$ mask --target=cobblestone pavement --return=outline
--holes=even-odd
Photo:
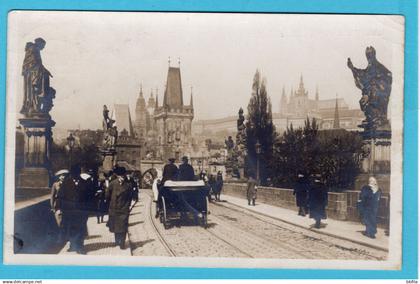
[[[115,243],[114,234],[110,232],[107,226],[106,227],[107,216],[105,216],[105,222],[98,224],[97,221],[96,216],[91,216],[88,220],[87,227],[88,225],[88,235],[85,240],[85,250],[87,255],[102,255],[125,256],[129,256],[131,255],[128,238],[127,237],[126,242],[125,249],[120,249],[119,246],[115,246],[114,243]],[[67,242],[63,249],[60,252],[60,254],[69,255],[78,254],[75,252],[68,252],[69,246],[69,242]]]
[[[294,226],[272,218],[260,215],[225,202],[215,204],[211,202],[209,209],[211,213],[208,217],[209,227],[205,229],[189,222],[172,222],[173,226],[166,230],[158,219],[151,219],[149,215],[155,211],[155,203],[151,203],[150,190],[143,190],[140,197],[141,201],[134,209],[129,222],[133,224],[129,230],[130,238],[133,255],[149,255],[162,256],[173,255],[177,256],[226,257],[268,258],[299,259],[350,259],[377,260],[385,260],[388,253],[336,238],[320,234],[313,231]]]
[[[287,252],[285,258],[329,259],[340,259],[353,260],[357,259],[370,260],[385,260],[387,256],[386,252],[357,244],[337,238],[324,235],[311,230],[301,228],[269,217],[263,216],[227,203],[211,203],[210,208],[212,218],[220,219],[220,223],[224,223],[234,231],[241,231],[240,235],[244,236],[248,234],[250,239],[259,239],[267,245],[275,246],[277,250]],[[270,254],[276,253],[273,250]],[[264,257],[272,257],[268,255]]]
[[[140,192],[140,199],[133,209],[129,219],[129,230],[128,234],[130,241],[130,245],[133,255],[148,256],[171,256],[171,254],[165,247],[152,223],[151,208],[152,204],[150,195]]]

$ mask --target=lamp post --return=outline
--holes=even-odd
[[[260,180],[260,160],[261,148],[261,144],[258,139],[255,145],[255,148],[257,156],[257,168],[256,175],[257,183],[259,186]]]
[[[67,145],[68,143],[70,157],[69,158],[69,168],[71,168],[72,164],[72,153],[75,143],[75,139],[71,132],[70,134],[67,138]]]

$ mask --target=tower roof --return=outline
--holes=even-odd
[[[137,110],[138,109],[144,109],[145,107],[145,100],[143,96],[142,86],[141,85],[139,94],[136,104],[136,112]]]
[[[183,98],[181,78],[180,68],[174,67],[169,67],[168,71],[166,87],[165,91],[164,96],[163,106],[171,108],[181,108],[183,105]]]

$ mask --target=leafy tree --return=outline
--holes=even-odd
[[[283,136],[277,138],[273,158],[270,165],[273,169],[273,182],[278,186],[292,186],[298,173],[302,173],[308,176],[316,173],[321,175],[326,184],[331,190],[338,191],[352,186],[356,176],[359,173],[362,159],[366,157],[367,153],[364,149],[363,140],[357,132],[350,132],[342,129],[336,130],[319,130],[316,121],[307,119],[304,128],[294,129],[292,125],[284,132]]]
[[[246,140],[246,144],[248,156],[245,162],[245,168],[247,175],[254,174],[256,175],[257,162],[256,145],[257,141],[261,144],[260,165],[260,179],[263,185],[272,174],[270,168],[270,159],[272,158],[274,139],[275,141],[275,128],[272,121],[272,108],[270,99],[268,96],[266,88],[266,80],[261,78],[260,72],[257,70],[254,76],[252,88],[252,94],[248,106],[248,112],[246,126],[246,132],[247,136]]]

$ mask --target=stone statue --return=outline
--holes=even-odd
[[[363,127],[366,131],[380,129],[389,129],[389,123],[387,117],[387,111],[392,82],[392,73],[376,59],[376,50],[371,46],[366,48],[366,54],[368,65],[365,69],[359,69],[354,67],[350,58],[348,58],[347,64],[351,71],[352,71],[356,86],[362,90],[362,97],[359,102],[361,110],[365,113],[366,118],[362,123],[361,127]]]
[[[241,107],[238,112],[238,115],[239,117],[237,121],[237,127],[238,129],[245,125],[244,124],[245,119],[243,114],[243,110]]]
[[[234,147],[235,147],[234,142],[232,138],[232,136],[229,136],[227,140],[225,140],[226,150],[227,148],[228,153],[232,151]]]
[[[103,147],[106,149],[114,149],[117,141],[118,136],[118,132],[117,127],[113,124],[115,124],[115,120],[112,120],[109,116],[109,111],[106,105],[104,105],[103,108],[103,131],[104,129]]]
[[[45,47],[46,43],[42,38],[38,38],[33,42],[27,42],[25,49],[25,56],[22,68],[22,74],[24,77],[24,95],[23,104],[20,112],[26,116],[41,115],[47,115],[53,106],[52,101],[55,96],[55,90],[50,87],[50,82],[49,78],[52,77],[51,73],[43,66],[40,51]]]

